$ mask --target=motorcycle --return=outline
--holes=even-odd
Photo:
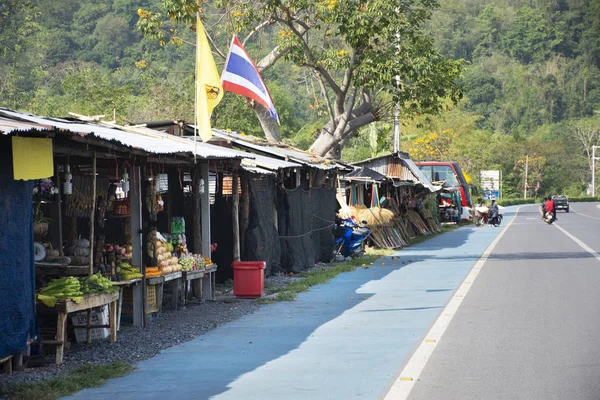
[[[330,261],[331,262],[335,261],[339,255],[345,258],[349,257],[358,258],[364,254],[365,250],[365,242],[371,233],[370,229],[366,227],[366,221],[364,221],[359,225],[351,219],[340,219],[336,218],[336,222],[333,228],[333,233],[335,238],[334,243],[334,247],[331,254]]]
[[[476,208],[476,217],[475,222],[476,226],[480,227],[484,225],[488,220],[489,207],[482,205]]]
[[[485,225],[486,223],[497,227],[501,224],[503,217],[504,207],[498,206],[498,210],[497,214],[493,217],[490,216],[490,208],[484,205],[476,207],[477,217],[474,224],[479,227]]]
[[[550,225],[551,224],[554,222],[554,216],[552,212],[545,212],[543,219],[546,223]]]

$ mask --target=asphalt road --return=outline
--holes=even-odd
[[[536,206],[522,206],[493,250],[447,328],[410,392],[409,400],[494,399],[562,399],[600,399],[600,255],[600,209],[597,203],[573,203],[569,213],[558,211],[558,221],[553,225],[547,225],[541,220]],[[494,229],[486,226],[480,229]]]

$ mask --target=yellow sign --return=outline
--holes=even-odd
[[[48,178],[54,175],[52,139],[19,137],[12,137],[13,174],[15,180],[31,180]]]

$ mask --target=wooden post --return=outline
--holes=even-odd
[[[234,170],[232,174],[232,197],[233,201],[232,208],[233,239],[233,261],[240,261],[240,240],[239,217],[239,196],[238,183],[239,179],[237,170]]]
[[[93,153],[92,170],[92,205],[90,217],[90,229],[89,240],[90,244],[89,255],[89,271],[88,275],[92,276],[93,272],[93,268],[94,254],[93,255],[94,247],[94,237],[95,217],[96,195],[96,187],[97,183],[96,172],[96,152]]]
[[[145,225],[142,221],[142,236],[141,247],[142,251],[141,266],[140,270],[143,276],[141,284],[142,298],[142,326],[147,327],[146,309],[147,303],[147,292],[146,265],[146,261],[149,260],[147,242],[146,238],[149,233],[147,227],[147,222]],[[141,176],[145,180],[143,185],[140,178],[141,199],[146,199],[148,189],[147,176],[147,159],[145,159],[141,171]],[[140,210],[141,215],[149,215],[143,213],[143,209]]]
[[[133,178],[130,191],[131,217],[131,233],[133,253],[132,256],[132,265],[140,267],[140,273],[145,274],[144,260],[145,242],[143,235],[142,214],[143,216],[142,201],[143,197],[142,192],[142,175],[140,166],[137,166],[131,170]],[[132,286],[133,300],[133,326],[143,326],[144,307],[141,303],[142,294],[142,290],[145,290],[145,277],[139,285],[135,284]]]
[[[194,168],[192,175],[193,183],[193,243],[193,252],[197,254],[201,254],[202,244],[202,232],[201,209],[201,195],[200,191],[201,181],[201,172],[199,168]],[[205,181],[205,192],[208,185]]]
[[[114,301],[109,304],[109,314],[110,336],[110,342],[113,343],[116,341],[117,335],[117,301]],[[88,327],[88,331],[89,333],[89,329]]]
[[[63,228],[62,223],[63,225],[62,216],[62,203],[61,184],[60,173],[57,172],[56,176],[57,182],[57,186],[58,190],[57,197],[58,229],[58,247],[60,257],[64,256],[63,245]],[[59,169],[54,169],[57,171]]]
[[[96,196],[96,187],[97,183],[96,172],[97,167],[96,152],[93,153],[92,170],[92,205],[90,217],[90,234],[89,241],[90,245],[89,254],[89,270],[88,274],[90,277],[93,273],[94,253],[94,236],[95,218]],[[92,339],[91,330],[90,328],[92,324],[92,310],[88,308],[87,313],[87,343],[91,345]]]
[[[201,240],[201,254],[202,254],[210,258],[211,254],[210,248],[211,240],[210,202],[210,189],[209,166],[208,161],[200,161],[200,167],[201,177],[205,183],[205,189],[203,194],[201,194],[201,227],[202,231]]]
[[[241,256],[246,256],[246,232],[249,226],[249,206],[250,208],[249,199],[250,195],[249,190],[249,178],[248,173],[244,172],[241,176],[241,180],[242,192],[240,207],[240,236]]]

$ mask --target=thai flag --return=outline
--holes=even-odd
[[[274,104],[269,92],[260,75],[257,68],[236,36],[234,36],[221,78],[221,81],[223,89],[249,98],[257,102],[266,108],[269,112],[271,117],[280,123]]]

